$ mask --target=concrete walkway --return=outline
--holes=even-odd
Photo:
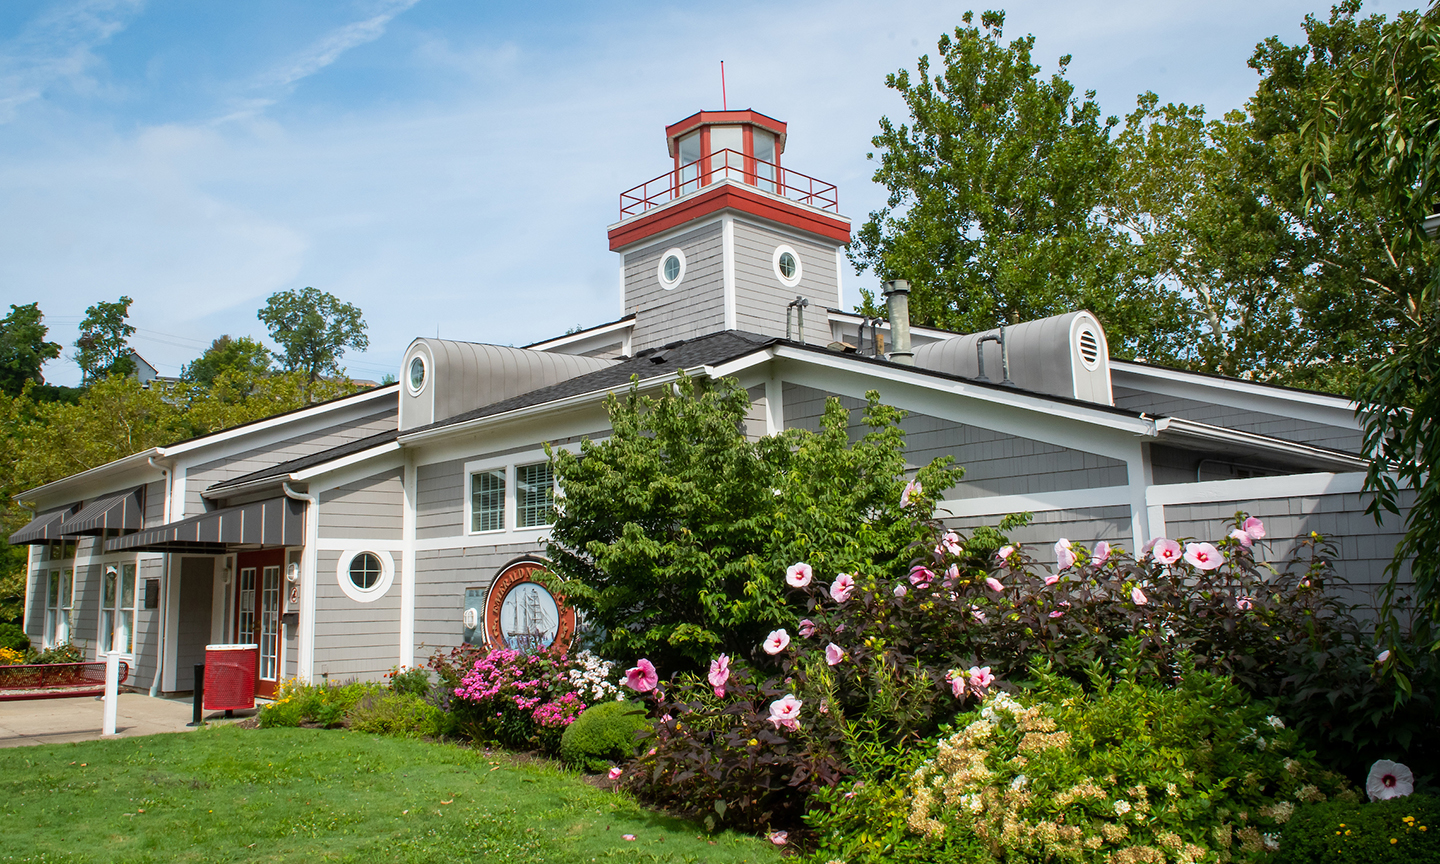
[[[76,742],[100,739],[103,720],[103,702],[92,696],[0,702],[0,747]],[[193,714],[190,699],[164,699],[136,693],[120,693],[117,707],[116,738],[188,731]],[[232,722],[254,716],[255,711],[235,711],[235,717],[227,721],[222,712],[207,712],[206,721]]]

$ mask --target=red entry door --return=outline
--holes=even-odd
[[[280,619],[283,587],[284,549],[237,553],[237,584],[235,612],[236,641],[259,644],[257,668],[256,696],[273,699],[280,679]]]

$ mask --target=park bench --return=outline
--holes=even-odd
[[[98,696],[104,695],[106,662],[86,662],[46,664],[29,664],[0,666],[0,701],[29,700],[93,695]],[[119,667],[119,680],[122,684],[128,678],[129,664],[121,660]]]

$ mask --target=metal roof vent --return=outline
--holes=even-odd
[[[1078,335],[1078,348],[1081,359],[1086,369],[1093,370],[1097,368],[1100,355],[1099,341],[1094,331],[1088,328],[1082,328]]]

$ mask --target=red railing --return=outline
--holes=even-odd
[[[730,179],[811,207],[838,213],[838,194],[836,185],[727,149],[710,154],[700,160],[670,171],[622,193],[620,197],[621,220],[634,216],[699,190],[723,179]]]
[[[83,662],[78,663],[38,664],[0,666],[0,701],[64,697],[103,694],[105,687],[105,662]],[[122,684],[128,677],[129,663],[121,660],[119,680]]]

